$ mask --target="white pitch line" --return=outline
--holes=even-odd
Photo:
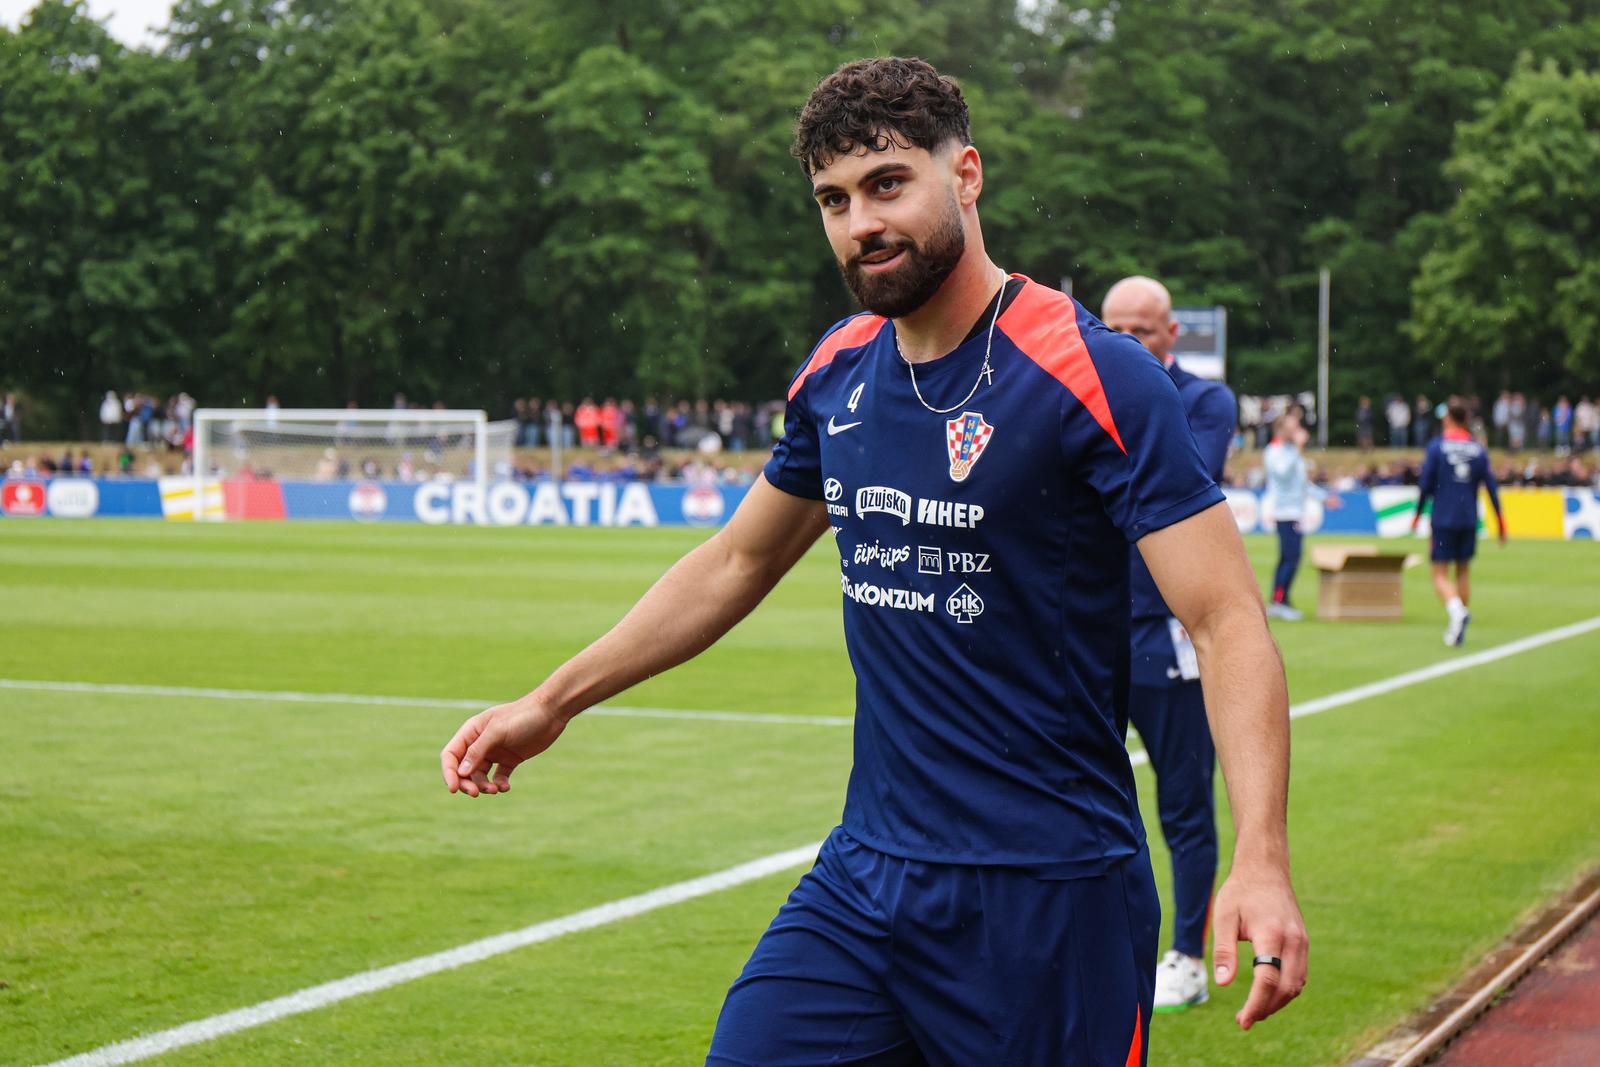
[[[12,690],[154,696],[209,699],[481,710],[495,701],[357,694],[185,687],[108,683],[86,683],[0,678],[0,690]],[[1294,705],[1290,708],[1291,719],[1311,715],[1525,652],[1542,646],[1600,629],[1599,616],[1392,677]],[[799,725],[852,726],[854,716],[774,714],[601,705],[587,710],[584,715]],[[1135,766],[1145,761],[1135,752]]]
[[[103,1067],[136,1062],[174,1050],[479,961],[526,946],[617,921],[784,871],[813,859],[821,843],[766,856],[741,865],[437,953],[308,988],[272,1000],[111,1045],[49,1064],[44,1067]],[[1290,707],[1290,717],[1303,717],[1495,661],[1600,629],[1599,616]],[[431,707],[482,707],[480,702],[378,697],[366,698],[348,694],[284,694],[258,691],[181,689],[147,686],[114,686],[73,683],[24,682],[0,679],[0,689],[41,689],[53,691],[127,693],[146,695],[208,696],[221,699],[291,700],[331,703],[369,702]],[[850,722],[844,717],[790,717],[801,721]],[[1130,752],[1130,762],[1136,766],[1149,762],[1147,752]],[[783,721],[784,717],[750,715],[736,720]],[[701,717],[739,714],[684,712],[674,717]],[[630,713],[667,709],[630,709]]]
[[[1386,679],[1294,705],[1290,709],[1291,719],[1311,715],[1489,663],[1600,629],[1600,615],[1583,621],[1539,633],[1474,653],[1447,660]]]
[[[1475,653],[1451,659],[1375,682],[1292,705],[1288,713],[1291,718],[1305,717],[1370,698],[1387,694],[1403,688],[1513,656],[1543,646],[1600,629],[1600,615],[1583,621],[1536,634]],[[1141,749],[1130,753],[1130,762],[1136,767],[1149,763],[1148,751]]]
[[[321,1009],[334,1003],[482,961],[530,945],[616,922],[681,902],[734,887],[813,861],[820,847],[822,842],[784,851],[717,872],[435,953],[312,987],[247,1007],[121,1042],[52,1063],[46,1067],[105,1067],[131,1063],[295,1015]]]
[[[481,710],[499,701],[353,694],[185,687],[108,683],[86,683],[17,679],[0,679],[0,690],[10,690],[231,700]],[[600,705],[583,714],[599,716],[698,720],[795,725],[848,726],[854,724],[851,716],[815,716]]]

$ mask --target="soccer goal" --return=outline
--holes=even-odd
[[[515,422],[490,423],[482,410],[294,409],[198,409],[194,415],[193,471],[196,499],[203,499],[207,483],[266,480],[291,481],[401,481],[464,480],[475,482],[483,493],[492,477],[510,477]]]

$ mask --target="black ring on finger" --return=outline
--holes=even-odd
[[[1282,960],[1280,957],[1267,955],[1258,955],[1254,957],[1252,962],[1253,966],[1260,966],[1264,965],[1273,967],[1282,970]]]

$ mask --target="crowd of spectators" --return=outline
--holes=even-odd
[[[1487,407],[1478,396],[1458,397],[1468,409],[1470,430],[1478,440],[1502,451],[1494,472],[1501,485],[1541,487],[1600,487],[1600,408],[1585,394],[1574,404],[1563,394],[1550,407],[1531,402],[1522,392],[1504,391]],[[1359,398],[1355,415],[1358,451],[1371,454],[1381,444],[1376,430],[1380,413],[1389,433],[1382,443],[1391,449],[1421,450],[1442,431],[1441,422],[1446,404],[1419,394],[1414,400],[1392,393],[1379,409],[1367,395]],[[1417,485],[1421,467],[1421,458],[1415,454],[1353,464],[1343,469],[1313,463],[1313,479],[1327,489],[1346,491],[1393,485]],[[1270,435],[1271,420],[1289,409],[1304,412],[1309,397],[1242,398],[1235,454],[1264,443]],[[1259,488],[1265,477],[1259,464],[1231,463],[1227,479],[1230,485]]]
[[[88,449],[83,449],[75,456],[72,448],[65,449],[59,457],[41,453],[11,460],[0,478],[33,478],[71,475],[86,476],[119,476],[157,478],[168,472],[156,457],[147,453],[137,455],[124,445],[110,463],[96,463],[94,457]]]
[[[192,421],[196,403],[193,397],[185,392],[176,393],[163,400],[142,391],[128,391],[119,397],[115,390],[107,390],[100,404],[101,444],[121,443],[130,448],[143,448],[161,445],[171,450],[188,450],[192,445]]]
[[[1520,392],[1505,390],[1491,404],[1474,395],[1461,398],[1467,406],[1473,435],[1492,447],[1518,452],[1527,451],[1551,452],[1563,456],[1600,449],[1600,404],[1585,394],[1574,403],[1564,393],[1547,405]],[[1378,401],[1365,395],[1359,398],[1354,414],[1356,445],[1360,450],[1422,448],[1439,433],[1446,402],[1420,394],[1413,398],[1392,393]],[[1314,399],[1309,392],[1296,395],[1240,396],[1236,448],[1241,451],[1266,447],[1274,420],[1292,408],[1303,413],[1307,427],[1316,426]]]
[[[1527,450],[1550,452],[1562,457],[1600,448],[1600,408],[1588,395],[1580,396],[1575,405],[1564,393],[1548,406],[1517,391],[1504,390],[1488,405],[1477,395],[1463,397],[1474,436],[1493,447],[1519,452]],[[1438,431],[1444,403],[1435,404],[1422,394],[1411,401],[1397,394],[1385,398],[1380,413],[1388,435],[1382,439],[1390,448],[1423,447]],[[1360,397],[1356,413],[1358,447],[1370,452],[1379,442],[1378,425],[1379,411],[1369,397]]]
[[[606,398],[598,404],[591,396],[576,404],[531,397],[514,400],[512,415],[517,427],[515,441],[519,448],[538,448],[557,443],[566,448],[581,447],[599,450],[603,453],[639,451],[648,454],[664,449],[692,449],[741,453],[750,449],[765,450],[782,431],[783,404],[780,400],[754,405],[742,401],[712,400],[670,400],[662,402],[651,396],[640,405],[629,399]]]
[[[1299,413],[1305,426],[1314,432],[1316,424],[1316,413],[1313,393],[1258,396],[1245,394],[1238,395],[1238,410],[1236,430],[1233,446],[1234,452],[1265,449],[1270,440],[1272,427],[1278,418],[1291,411]]]
[[[584,398],[577,402],[526,396],[495,415],[513,422],[513,460],[494,474],[527,481],[551,478],[551,444],[573,452],[560,458],[561,477],[574,480],[748,482],[759,468],[759,458],[782,433],[784,403],[713,400]],[[1508,389],[1486,404],[1479,396],[1464,397],[1474,436],[1502,452],[1495,473],[1504,485],[1595,486],[1600,458],[1600,406],[1589,396],[1559,396],[1549,404]],[[12,461],[12,476],[62,473],[147,476],[185,471],[193,448],[194,398],[182,391],[162,399],[142,390],[106,391],[100,405],[101,444],[120,446],[113,461],[101,450],[99,462],[87,449]],[[1420,450],[1439,432],[1443,401],[1393,394],[1379,399],[1361,396],[1354,413],[1357,447],[1363,453],[1382,448]],[[1248,487],[1260,477],[1243,455],[1266,447],[1276,418],[1297,410],[1308,425],[1315,427],[1313,396],[1306,394],[1241,395],[1229,483]],[[418,480],[441,476],[435,456],[408,453],[380,461],[341,446],[325,453],[313,477]],[[1316,477],[1335,491],[1416,483],[1420,457],[1394,456],[1321,469]],[[13,394],[0,403],[0,444],[20,440],[20,405]],[[424,406],[396,393],[393,410],[417,410]],[[278,409],[278,398],[269,395],[263,407]]]
[[[1536,457],[1504,458],[1493,466],[1496,478],[1501,486],[1541,487],[1589,487],[1600,490],[1600,462],[1577,455],[1567,455],[1544,461]],[[1322,463],[1312,456],[1312,479],[1322,488],[1336,492],[1346,492],[1382,486],[1416,486],[1421,468],[1421,458],[1401,457],[1382,462],[1341,466]],[[1230,467],[1226,481],[1230,487],[1260,488],[1265,484],[1262,467],[1258,464]]]

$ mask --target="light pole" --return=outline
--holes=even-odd
[[[1331,418],[1329,407],[1329,332],[1331,276],[1328,268],[1322,267],[1319,272],[1318,351],[1318,413],[1317,424],[1319,448],[1325,450],[1328,446],[1328,429]]]

